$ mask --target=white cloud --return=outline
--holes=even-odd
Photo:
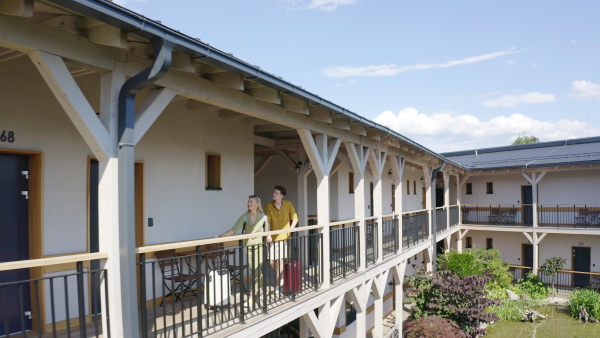
[[[308,6],[309,9],[316,9],[326,11],[332,11],[336,9],[340,6],[352,4],[356,2],[356,0],[312,0],[310,4]]]
[[[336,78],[356,76],[393,76],[403,72],[419,70],[446,68],[456,66],[485,61],[520,52],[515,47],[509,48],[511,49],[470,57],[459,60],[453,60],[442,63],[435,63],[417,64],[405,66],[398,66],[394,64],[380,65],[375,65],[360,67],[355,67],[337,66],[331,67],[321,70],[321,73],[326,76]]]
[[[582,80],[578,80],[573,82],[570,93],[569,92],[568,97],[575,99],[583,100],[596,99],[600,100],[600,85],[590,81]]]
[[[504,63],[504,65],[510,66],[508,65],[513,65],[516,61],[512,59],[508,60],[506,60],[502,63]]]
[[[405,136],[437,152],[442,152],[509,145],[523,132],[536,136],[542,141],[548,141],[572,138],[587,137],[588,133],[588,126],[586,122],[574,120],[562,119],[554,123],[536,120],[520,114],[513,114],[509,116],[498,116],[487,121],[483,121],[472,115],[465,114],[461,115],[451,111],[438,112],[429,115],[420,113],[414,107],[408,107],[395,114],[390,111],[386,111],[373,118],[375,122],[388,127]],[[591,135],[600,135],[600,129],[596,128],[590,128]]]
[[[510,107],[514,107],[518,105],[527,104],[535,104],[553,102],[555,101],[555,96],[551,94],[547,94],[536,92],[525,93],[527,94],[504,95],[498,98],[492,98],[482,101],[483,105],[496,108],[498,107],[505,108]]]
[[[354,85],[358,83],[359,82],[355,79],[352,79],[348,81],[349,84],[353,84]]]

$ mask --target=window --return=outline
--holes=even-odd
[[[348,326],[356,320],[356,311],[350,302],[346,301],[345,314],[346,312],[346,326]]]
[[[416,185],[416,181],[414,181],[413,184],[413,192],[415,196],[417,193]]]
[[[486,238],[486,249],[492,249],[493,247],[493,239],[491,238]]]
[[[472,248],[472,237],[466,237],[466,248],[468,249]]]
[[[472,193],[472,183],[466,183],[466,193],[467,195],[471,195]]]
[[[487,182],[486,185],[486,194],[493,194],[493,182]]]
[[[206,179],[205,186],[207,190],[222,190],[221,183],[221,155],[218,154],[206,153],[206,169],[205,167]]]
[[[406,183],[407,195],[410,195],[410,182],[408,179]]]
[[[356,191],[353,190],[355,189],[354,180],[354,174],[353,172],[349,172],[348,180],[349,182],[349,193],[352,194]]]

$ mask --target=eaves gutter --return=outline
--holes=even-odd
[[[415,147],[444,162],[445,161],[457,167],[468,170],[463,166],[448,159],[411,140],[387,127],[378,124],[374,122],[290,83],[272,74],[265,72],[259,67],[247,63],[231,55],[198,40],[111,2],[103,0],[45,0],[67,9],[95,19],[118,28],[128,33],[132,33],[146,39],[151,40],[156,36],[175,44],[174,50],[187,54],[234,73],[241,75],[244,79],[248,79],[275,89],[283,93],[307,102],[313,105],[318,105],[330,110],[337,115],[343,115],[351,120],[372,128],[376,128],[389,134]]]
[[[470,172],[484,171],[499,170],[514,169],[537,168],[559,166],[586,165],[587,164],[599,164],[600,160],[592,160],[588,161],[565,162],[557,163],[547,163],[532,165],[525,166],[524,164],[508,166],[490,167],[468,167],[462,164],[460,166]]]

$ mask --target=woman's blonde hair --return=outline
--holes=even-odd
[[[259,212],[264,214],[264,211],[263,211],[260,197],[259,197],[255,195],[251,195],[250,194],[249,199],[252,198],[256,200],[258,204],[258,210]]]

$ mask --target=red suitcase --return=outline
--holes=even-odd
[[[301,291],[302,287],[302,276],[301,263],[299,260],[289,261],[286,265],[285,263],[284,274],[284,293],[296,293]]]

